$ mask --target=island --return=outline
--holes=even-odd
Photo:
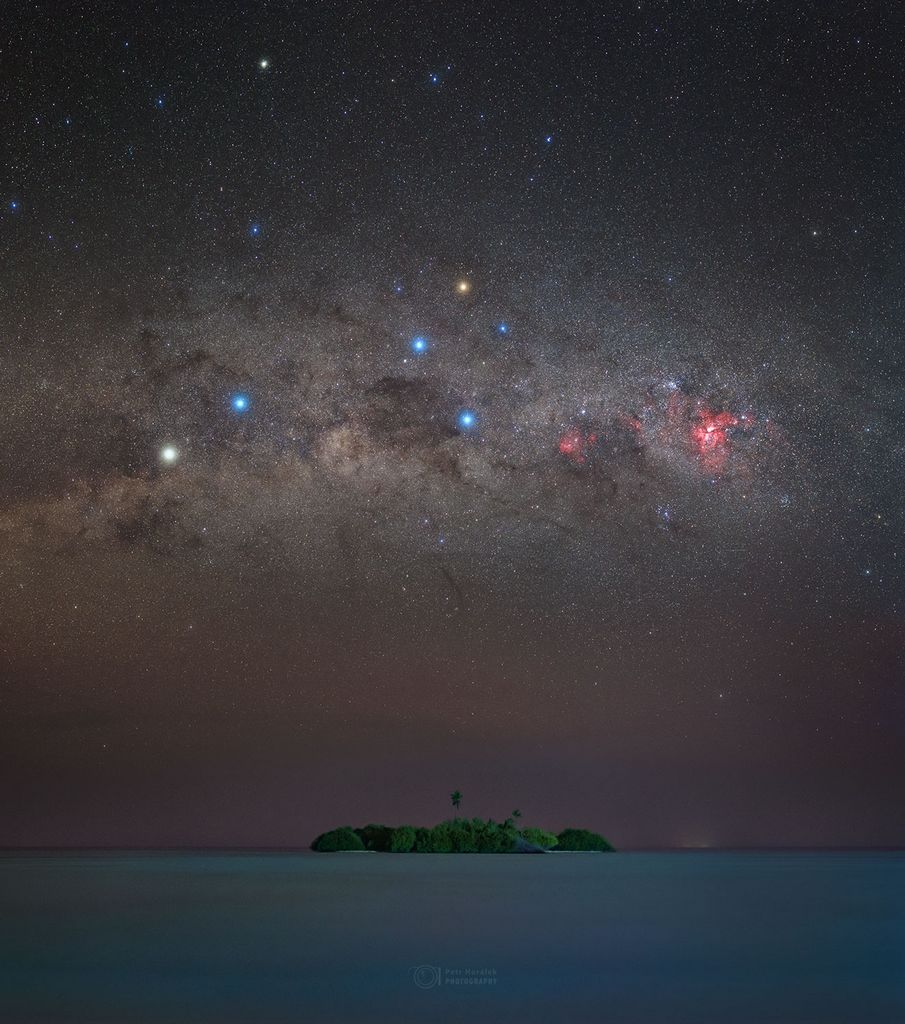
[[[322,833],[311,843],[311,849],[318,852],[439,853],[524,853],[611,852],[615,849],[602,835],[586,829],[566,828],[557,834],[537,827],[520,827],[521,812],[516,810],[501,822],[490,819],[453,817],[431,827],[419,827],[408,825],[394,826],[371,824],[358,828],[343,826]],[[463,796],[455,790],[450,798],[457,810]]]

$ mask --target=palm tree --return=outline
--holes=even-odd
[[[516,821],[521,818],[522,814],[519,809],[512,810],[512,816]]]
[[[451,795],[451,801],[454,808],[458,810],[462,797],[461,791],[455,790]]]

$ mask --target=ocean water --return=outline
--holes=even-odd
[[[635,853],[534,856],[105,853],[98,855],[5,855],[0,858],[0,1022],[22,1022],[177,1022],[189,1024],[363,1022],[648,1022],[652,1024],[905,1023],[905,855],[896,853]]]

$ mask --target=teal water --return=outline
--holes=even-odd
[[[248,1022],[512,1021],[713,1024],[905,1022],[905,855],[894,853],[671,853],[559,856],[200,854],[7,855],[0,857],[0,1022],[22,1022],[185,1022],[189,1024]]]

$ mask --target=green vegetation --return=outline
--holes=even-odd
[[[312,844],[311,848],[319,852],[360,851],[366,849],[360,837],[351,827],[346,826],[334,829],[318,836]]]
[[[390,852],[405,853],[411,852],[414,846],[416,838],[416,830],[410,826],[401,826],[392,830],[392,835],[390,843]]]
[[[416,829],[414,852],[447,853],[494,853],[509,852],[514,846],[516,835],[515,829],[505,822],[501,824],[490,820],[456,818],[441,823],[431,828]]]
[[[548,849],[557,846],[558,840],[557,835],[539,828],[529,827],[521,830],[522,837],[527,841],[535,845]]]
[[[585,852],[589,851],[604,852],[609,852],[613,850],[613,846],[602,836],[589,830],[569,828],[559,833],[557,849],[561,851],[576,851]]]
[[[342,827],[322,834],[312,843],[312,849],[321,852],[360,851],[364,850],[387,853],[506,853],[515,851],[519,837],[531,844],[546,850],[563,851],[602,852],[614,849],[603,836],[587,830],[568,828],[558,835],[536,827],[517,828],[515,822],[522,815],[515,810],[511,816],[500,822],[475,818],[452,818],[429,828],[404,825],[396,827],[371,823],[361,828]]]
[[[389,826],[370,824],[363,828],[354,830],[362,842],[365,849],[381,852],[389,852],[393,829]]]
[[[533,852],[528,844],[549,851],[609,852],[614,849],[602,835],[583,829],[567,828],[558,835],[537,827],[517,828],[523,812],[516,808],[502,823],[489,819],[455,817],[431,827],[397,826],[370,824],[360,828],[341,827],[318,836],[310,847],[318,852],[367,851],[387,853],[489,853]],[[458,809],[463,794],[455,789],[449,796],[453,807]]]

